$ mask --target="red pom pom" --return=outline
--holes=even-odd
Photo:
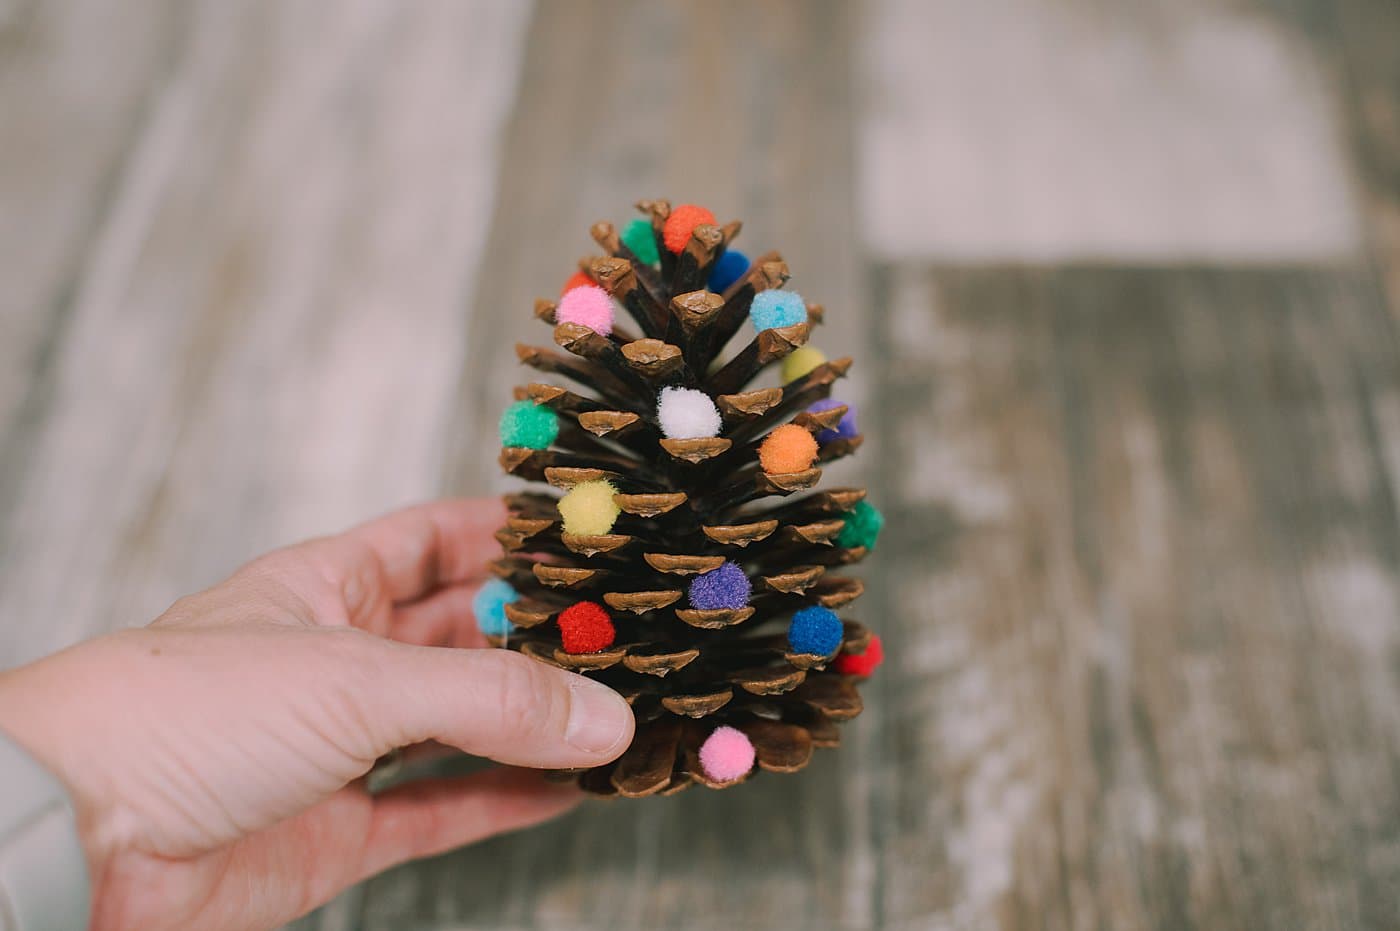
[[[582,271],[577,271],[569,278],[561,289],[560,294],[561,296],[576,287],[595,284],[591,278]]]
[[[574,604],[560,613],[558,623],[562,636],[563,649],[569,653],[578,654],[599,652],[614,644],[615,630],[609,615],[600,604],[585,601]]]
[[[862,654],[851,654],[843,653],[837,656],[834,662],[834,667],[836,671],[844,675],[859,676],[868,676],[882,663],[884,656],[880,636],[872,634],[866,649]]]
[[[663,229],[663,240],[667,249],[674,253],[682,252],[689,241],[695,227],[702,224],[716,225],[716,219],[713,213],[706,208],[695,205],[686,204],[675,207],[666,220]]]

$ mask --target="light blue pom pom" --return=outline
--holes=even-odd
[[[517,601],[520,597],[519,593],[503,580],[492,578],[485,583],[473,599],[473,609],[479,629],[486,635],[500,637],[508,636],[513,626],[504,613],[505,605]]]
[[[843,624],[835,613],[821,606],[809,606],[794,612],[788,632],[788,641],[792,652],[828,656],[835,653],[843,639]]]
[[[759,331],[796,325],[807,321],[807,311],[803,300],[800,295],[794,292],[770,289],[758,293],[753,299],[749,313],[755,329]]]

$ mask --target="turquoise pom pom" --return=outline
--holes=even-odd
[[[756,330],[760,331],[775,328],[787,327],[806,322],[808,318],[805,304],[800,295],[794,292],[770,289],[758,293],[754,298],[750,307],[750,318]]]
[[[499,425],[500,440],[504,447],[524,447],[537,450],[549,447],[557,437],[559,430],[558,416],[551,410],[530,400],[521,400],[510,405],[502,415]]]
[[[792,652],[825,656],[834,654],[842,642],[843,624],[835,613],[826,608],[818,606],[808,606],[794,613],[788,632],[788,641]]]
[[[654,232],[650,220],[638,218],[629,222],[621,235],[622,243],[642,262],[650,265],[659,261],[659,253]]]
[[[472,605],[478,627],[486,636],[507,637],[514,625],[506,618],[504,611],[505,606],[518,600],[521,596],[512,586],[500,579],[493,578],[487,581],[474,597]]]

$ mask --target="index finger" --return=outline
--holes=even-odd
[[[391,513],[353,528],[338,537],[350,544],[348,552],[364,547],[377,565],[385,596],[395,604],[415,600],[441,587],[484,579],[486,562],[499,554],[499,545],[493,534],[505,521],[506,509],[498,498],[462,498],[439,500]]]

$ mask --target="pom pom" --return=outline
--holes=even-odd
[[[730,287],[748,271],[750,264],[748,257],[738,250],[726,249],[713,264],[707,283],[708,291],[722,293]]]
[[[884,523],[884,517],[880,511],[865,501],[861,501],[846,515],[842,529],[837,538],[838,545],[845,548],[863,547],[873,549]]]
[[[754,766],[756,755],[753,745],[741,731],[729,726],[720,726],[713,731],[700,747],[699,762],[706,776],[717,782],[733,782],[748,774]]]
[[[628,223],[621,235],[621,241],[639,260],[648,265],[656,263],[659,259],[659,253],[653,229],[649,220],[642,218],[637,218]]]
[[[843,675],[860,676],[869,676],[883,661],[884,657],[882,643],[880,637],[872,634],[865,651],[858,654],[849,654],[844,652],[837,657],[834,663],[835,670]]]
[[[808,411],[816,413],[843,406],[848,408],[846,412],[840,419],[835,429],[820,430],[816,435],[817,440],[821,445],[837,439],[849,439],[855,437],[858,433],[854,407],[837,400],[828,398],[816,402],[809,407]]]
[[[613,316],[613,308],[612,301],[608,293],[598,286],[592,284],[573,288],[566,292],[560,300],[556,313],[557,323],[572,323],[584,326],[602,335],[608,335],[612,332]]]
[[[563,528],[566,533],[581,535],[604,535],[611,531],[621,510],[612,497],[617,493],[614,487],[609,481],[599,480],[580,483],[567,492],[559,501],[557,506],[563,520]]]
[[[660,392],[656,414],[665,437],[674,439],[711,437],[719,435],[722,424],[720,412],[707,393],[699,390],[673,387],[666,387]]]
[[[704,224],[716,225],[716,218],[708,209],[696,205],[684,204],[674,208],[665,222],[663,229],[663,240],[666,247],[671,253],[679,253],[684,250],[696,226]]]
[[[574,288],[584,286],[590,286],[594,284],[593,280],[582,271],[576,271],[568,279],[560,291],[561,296]]]
[[[497,578],[492,578],[485,582],[473,598],[472,607],[478,628],[487,636],[506,637],[513,628],[512,623],[505,617],[504,606],[520,599],[519,593],[505,581]]]
[[[606,649],[614,643],[615,629],[607,611],[597,603],[585,601],[575,604],[563,610],[558,617],[558,624],[561,632],[563,649],[570,654],[596,653]]]
[[[825,656],[833,654],[841,644],[844,626],[838,616],[827,608],[816,606],[808,606],[794,613],[788,631],[788,642],[792,652]]]
[[[769,474],[800,472],[809,468],[817,457],[819,445],[808,430],[794,424],[784,424],[773,430],[764,440],[760,446],[758,454],[762,469]]]
[[[825,354],[820,350],[811,346],[801,346],[782,359],[780,370],[783,383],[789,383],[805,376],[827,361]]]
[[[770,289],[759,292],[753,299],[749,311],[750,319],[757,331],[791,326],[808,321],[808,316],[805,304],[799,293]]]
[[[739,565],[731,561],[725,561],[722,565],[713,570],[699,574],[690,582],[688,596],[691,607],[698,610],[739,609],[748,606],[752,584]]]
[[[539,450],[549,447],[557,437],[559,430],[558,416],[550,409],[529,400],[521,400],[510,405],[503,413],[499,422],[499,433],[501,444],[507,447],[522,447]]]

